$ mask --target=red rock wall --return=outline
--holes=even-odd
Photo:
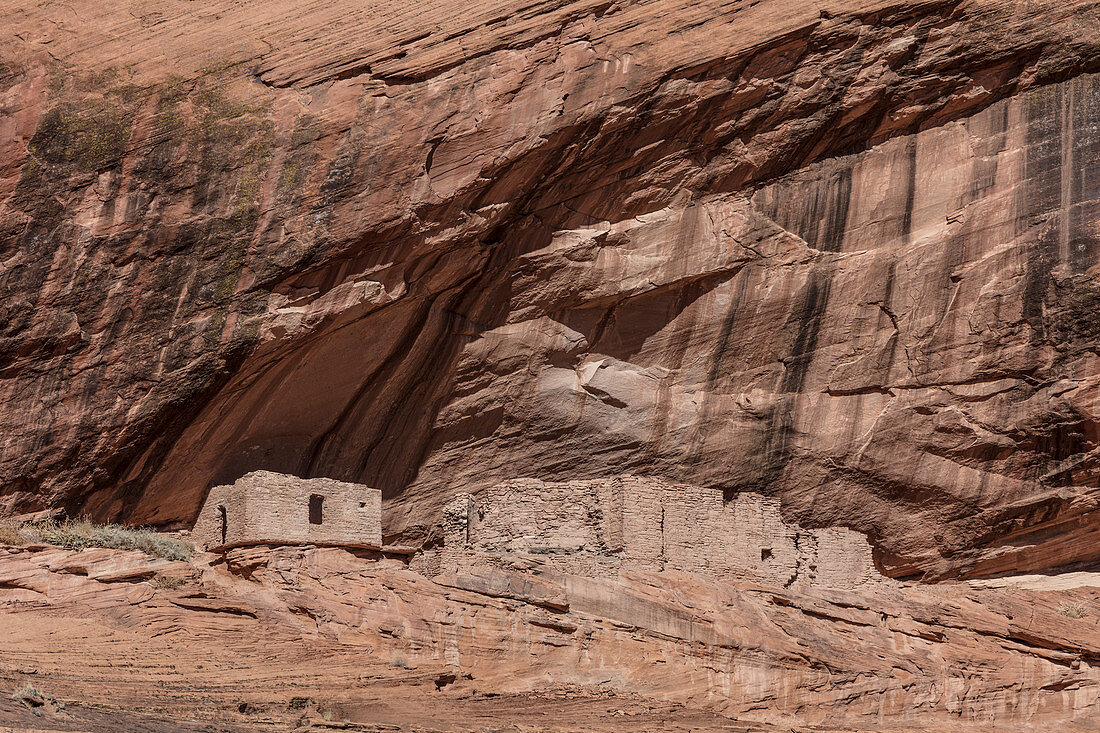
[[[465,4],[165,3],[147,12],[80,0],[2,14],[0,87],[0,508],[18,512],[48,507],[141,523],[190,523],[208,487],[260,468],[382,487],[391,524],[406,541],[430,538],[449,497],[521,476],[553,480],[645,473],[733,491],[749,489],[781,497],[789,520],[867,531],[893,574],[989,573],[1094,560],[1095,448],[1093,81],[1079,74],[1100,68],[1100,15],[1094,2],[757,2],[549,3],[518,10],[502,0],[471,12]]]
[[[980,591],[965,583],[878,586],[857,591],[798,590],[714,580],[680,573],[629,573],[615,579],[568,576],[545,569],[525,573],[471,569],[430,580],[392,561],[374,562],[337,548],[240,548],[186,565],[113,549],[0,548],[1,684],[10,691],[29,683],[66,703],[61,716],[15,715],[22,705],[0,696],[0,721],[13,727],[125,731],[195,731],[215,724],[248,730],[300,728],[304,699],[335,713],[313,727],[330,731],[334,726],[450,730],[507,725],[554,731],[718,730],[733,731],[847,730],[892,733],[1094,730],[1100,687],[1100,630],[1094,612],[1100,602],[1096,574],[1084,574],[1061,589],[1041,588],[1065,579],[1038,578],[1038,590],[1009,585]],[[179,589],[141,581],[156,572],[186,579]],[[689,719],[678,716],[695,710],[727,716]],[[1068,617],[1067,608],[1089,609],[1089,616]]]

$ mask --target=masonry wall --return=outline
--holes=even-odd
[[[621,493],[608,483],[582,481],[556,483],[522,479],[502,484],[475,497],[462,493],[444,508],[444,538],[448,559],[428,554],[414,559],[413,567],[430,574],[444,568],[455,570],[471,560],[481,563],[498,564],[494,558],[535,557],[542,564],[567,572],[599,576],[617,574],[623,543]],[[472,550],[481,556],[477,558],[467,557],[464,550]]]
[[[261,471],[251,473],[239,479],[231,486],[218,486],[211,489],[193,529],[193,541],[207,549],[244,544],[320,544],[351,545],[380,548],[382,544],[381,521],[381,492],[376,489],[326,478],[304,479],[287,475]],[[320,524],[310,523],[310,498],[315,495],[323,497]],[[221,506],[226,508],[227,528],[225,543],[221,536]]]
[[[621,520],[623,543],[621,557],[628,567],[641,570],[658,571],[664,569],[667,559],[665,545],[663,496],[666,488],[662,483],[633,477],[625,477],[612,483],[613,488],[621,497]]]
[[[219,485],[211,488],[203,507],[192,529],[192,538],[196,545],[205,549],[226,545],[241,544],[247,534],[247,511],[244,498],[236,485]],[[226,508],[226,536],[223,542],[222,534],[221,507]]]
[[[782,521],[779,501],[754,494],[739,494],[727,500],[722,491],[697,486],[672,484],[649,478],[628,476],[604,481],[545,482],[534,480],[509,481],[473,496],[461,495],[445,511],[445,544],[455,567],[468,562],[522,562],[523,557],[537,557],[537,563],[567,572],[590,575],[609,575],[624,570],[674,570],[772,585],[847,588],[887,581],[874,567],[870,545],[862,535],[843,528],[806,530]],[[447,562],[435,562],[443,570]]]

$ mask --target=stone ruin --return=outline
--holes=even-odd
[[[779,501],[748,492],[728,497],[720,490],[626,475],[615,479],[551,482],[532,479],[513,480],[472,495],[459,493],[443,510],[444,546],[419,553],[409,566],[429,576],[480,566],[541,567],[588,577],[612,577],[623,571],[676,571],[784,587],[823,587],[847,589],[891,581],[877,571],[865,536],[844,528],[804,529],[782,521]],[[308,479],[258,470],[231,485],[212,487],[193,529],[193,540],[207,551],[252,544],[318,544],[382,549],[380,490],[325,478]]]
[[[504,483],[473,496],[461,493],[444,509],[444,549],[419,560],[427,572],[456,572],[475,564],[500,564],[500,558],[525,559],[567,573],[594,576],[612,576],[623,570],[659,571],[672,570],[784,587],[823,587],[847,589],[891,581],[880,574],[874,565],[871,547],[863,535],[845,528],[803,529],[782,521],[779,500],[745,492],[728,498],[719,490],[638,477],[555,483],[524,479]]]
[[[257,471],[244,476],[231,485],[216,486],[211,488],[192,531],[193,542],[207,550],[254,544],[302,544],[341,545],[380,549],[382,545],[381,518],[381,491],[366,486],[323,478],[306,479],[264,471]]]

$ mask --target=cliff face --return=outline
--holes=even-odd
[[[223,557],[171,563],[115,549],[0,548],[0,648],[0,721],[19,730],[173,731],[228,730],[498,731],[504,726],[544,731],[850,731],[980,733],[1028,730],[1093,731],[1100,687],[1097,573],[1074,573],[1074,580],[1039,578],[981,589],[963,584],[875,586],[854,591],[771,587],[669,571],[594,579],[537,568],[467,569],[430,580],[393,560],[369,561],[337,548],[238,548]],[[6,692],[28,683],[64,704],[63,710],[28,710]],[[179,582],[146,582],[155,572]]]
[[[79,0],[62,6],[5,7],[0,53],[0,508],[10,513],[54,507],[138,523],[191,522],[208,487],[259,469],[361,482],[384,489],[388,531],[411,541],[434,537],[441,507],[453,496],[516,478],[559,480],[634,474],[780,497],[788,517],[808,526],[844,525],[868,534],[889,574],[942,576],[1042,569],[1096,560],[1097,335],[1098,83],[1084,73],[1100,68],[1100,6],[1092,2],[654,2],[430,3],[101,3]]]

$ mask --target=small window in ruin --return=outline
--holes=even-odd
[[[762,562],[768,560],[772,557],[772,548],[762,548],[760,554]]]
[[[364,501],[360,501],[359,504],[359,508],[361,509],[365,509],[368,503]]]
[[[309,524],[322,525],[323,517],[323,505],[324,497],[319,495],[311,495],[309,501]]]

